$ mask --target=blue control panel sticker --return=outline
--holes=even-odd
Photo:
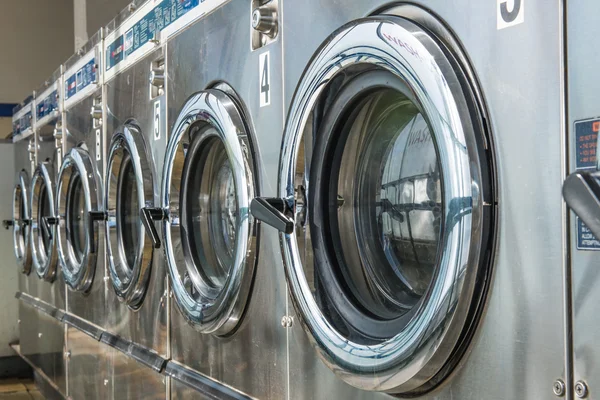
[[[580,218],[577,217],[577,248],[581,250],[600,250],[600,242],[583,222]]]
[[[94,57],[74,74],[68,77],[65,81],[65,100],[67,100],[88,86],[92,84],[97,82],[97,78],[96,61]]]
[[[26,113],[18,119],[14,121],[13,122],[13,134],[16,135],[20,134],[28,130],[32,125],[32,113],[31,111]]]
[[[36,116],[38,120],[39,120],[52,113],[56,110],[58,110],[58,91],[56,90],[49,95],[43,99],[37,102],[36,111]]]
[[[206,0],[163,0],[152,10],[141,19],[130,29],[124,34],[107,46],[106,57],[106,72],[122,61],[128,56],[150,41],[154,36],[155,32],[162,30],[180,18],[188,12]]]
[[[575,122],[575,135],[576,141],[575,145],[576,157],[576,169],[581,169],[596,168],[596,152],[598,133],[600,130],[600,118],[596,119],[580,121]]]

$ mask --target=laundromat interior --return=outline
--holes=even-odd
[[[600,43],[600,1],[594,0],[25,0],[0,2],[0,388],[0,399],[81,399],[450,400],[600,400],[600,174]]]

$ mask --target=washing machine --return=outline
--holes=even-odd
[[[127,351],[128,343],[135,343],[150,352],[145,366],[116,351],[113,357],[113,398],[166,398],[168,391],[166,376],[160,374],[169,355],[169,299],[167,275],[160,231],[160,180],[166,145],[166,135],[164,72],[165,55],[163,45],[151,43],[131,56],[119,41],[136,26],[157,3],[150,1],[125,9],[106,27],[104,71],[105,77],[107,164],[104,176],[104,205],[107,215],[104,225],[110,286],[106,294],[108,314],[106,330],[122,340],[123,350]],[[124,54],[123,59],[117,63],[116,58]]]
[[[35,167],[35,137],[33,129],[34,117],[33,96],[31,96],[13,109],[13,116],[12,120],[15,161],[15,181],[13,191],[13,206],[12,211],[13,215],[11,223],[13,227],[13,244],[17,267],[19,271],[18,291],[36,297],[38,293],[39,278],[35,272],[32,273],[31,232],[31,220],[30,197],[31,180]],[[31,307],[19,302],[19,333],[21,350],[22,354],[35,359],[39,355],[37,334],[39,323],[39,317],[37,311]]]
[[[147,220],[163,220],[154,228],[163,229],[159,237],[165,254],[172,295],[170,307],[170,360],[164,372],[171,378],[171,397],[182,398],[212,394],[219,398],[246,396],[261,398],[284,398],[286,389],[286,332],[281,326],[281,319],[285,314],[285,287],[283,271],[272,261],[280,258],[276,234],[263,236],[249,210],[251,199],[260,194],[274,195],[279,139],[272,140],[283,130],[281,44],[273,32],[262,40],[255,40],[251,24],[252,8],[248,2],[230,1],[181,2],[181,8],[171,8],[170,19],[154,36],[154,42],[167,43],[164,55],[165,96],[158,99],[166,111],[166,131],[152,145],[155,150],[166,144],[161,174],[160,210],[148,213]],[[261,95],[260,76],[264,64],[269,67],[272,89]],[[140,68],[146,77],[151,61],[161,63],[161,49],[146,56]],[[156,121],[163,118],[156,101],[152,101]],[[134,48],[127,57],[135,59],[137,54],[134,28]],[[148,82],[137,88],[148,97]],[[201,382],[204,393],[197,392],[198,386],[189,382]],[[157,88],[150,87],[151,98]],[[168,15],[163,8],[158,15]]]
[[[600,5],[593,1],[567,2],[567,16],[565,42],[567,51],[566,71],[568,82],[568,105],[566,147],[566,166],[570,174],[563,187],[565,200],[574,212],[566,212],[566,221],[570,234],[570,274],[571,295],[569,299],[572,312],[571,326],[572,340],[573,386],[567,389],[573,398],[597,398],[600,386],[599,371],[597,361],[600,356],[594,335],[598,328],[599,322],[594,310],[599,299],[596,288],[600,281],[597,271],[600,260],[600,230],[598,225],[600,213],[598,206],[600,198],[599,181],[600,159],[597,155],[600,126],[600,104],[595,93],[600,87],[593,65],[599,58],[597,54],[588,51],[600,30],[595,24],[591,24],[594,14],[600,11]]]
[[[13,227],[13,242],[15,258],[19,269],[24,275],[29,276],[31,271],[32,261],[30,244],[31,220],[29,205],[30,205],[30,187],[31,179],[35,165],[35,138],[33,134],[33,95],[21,104],[17,105],[13,111],[12,125],[13,129],[13,140],[15,151],[15,186],[13,192],[13,218],[11,222]],[[31,292],[26,278],[23,277],[20,282],[20,291]]]
[[[251,213],[278,230],[289,291],[288,319],[289,398],[389,398],[389,394],[427,399],[464,399],[551,398],[569,383],[565,349],[564,279],[566,246],[560,190],[563,174],[562,5],[538,1],[418,1],[412,2],[311,0],[300,2],[284,1],[280,8],[284,61],[284,102],[287,119],[281,147],[279,173],[276,197],[255,199]]]
[[[58,268],[57,231],[57,216],[55,200],[57,177],[61,165],[62,153],[61,129],[62,123],[62,99],[61,95],[62,67],[60,67],[35,91],[34,102],[35,120],[34,129],[35,135],[36,165],[31,181],[30,192],[32,265],[36,275],[41,280],[38,284],[37,298],[42,301],[60,310],[65,310],[66,287],[64,279]],[[40,368],[58,387],[62,393],[66,393],[66,371],[64,359],[65,331],[64,325],[54,317],[40,312],[39,317],[43,322],[37,332],[40,337]]]
[[[58,216],[58,244],[60,266],[67,286],[66,314],[64,320],[67,324],[67,345],[68,395],[74,398],[107,398],[111,359],[110,353],[100,341],[106,321],[107,311],[105,301],[105,294],[108,284],[105,271],[106,265],[103,226],[104,217],[103,204],[103,167],[105,156],[103,128],[102,85],[102,48],[103,30],[97,33],[74,55],[65,62],[63,83],[64,97],[64,110],[62,122],[63,159],[57,182],[56,205]]]

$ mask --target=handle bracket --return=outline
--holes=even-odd
[[[597,238],[600,238],[600,172],[577,172],[568,176],[563,185],[563,197],[568,205],[581,219]]]
[[[290,210],[285,200],[280,198],[269,198],[259,197],[252,200],[250,208],[251,214],[257,219],[273,227],[283,233],[290,234],[294,231],[294,222],[292,210]]]
[[[89,217],[88,232],[88,236],[90,243],[90,253],[96,253],[96,245],[94,235],[94,223],[98,221],[106,221],[107,217],[106,213],[103,211],[91,211],[87,213]]]
[[[161,247],[161,241],[158,233],[155,226],[154,221],[160,221],[165,219],[166,215],[165,211],[161,208],[144,207],[141,209],[140,216],[141,220],[147,233],[150,237],[152,241],[154,249],[157,249]]]

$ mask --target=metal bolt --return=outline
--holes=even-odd
[[[92,106],[90,113],[92,117],[92,118],[100,120],[102,117],[102,105],[100,104],[96,104]]]
[[[110,277],[108,276],[106,276],[102,279],[106,282],[108,282],[110,279]]]
[[[558,379],[554,382],[553,387],[553,391],[555,395],[560,397],[564,396],[565,392],[565,384],[563,380],[562,379]]]
[[[131,3],[128,8],[129,13],[130,12],[134,12],[137,8],[135,4],[133,3]]]
[[[160,87],[164,86],[165,77],[164,74],[164,69],[162,68],[154,68],[152,69],[151,70],[149,80],[151,85],[158,87]]]
[[[41,338],[42,337],[42,333],[40,333],[42,332],[38,333],[38,338]]]
[[[252,15],[252,27],[257,31],[272,38],[276,36],[278,27],[277,16],[276,11],[268,6],[262,6],[253,10]]]
[[[108,379],[104,379],[104,386],[107,386],[109,382],[109,380]]]
[[[18,320],[18,324],[20,325],[21,324],[21,320],[19,318]]]
[[[588,393],[588,388],[585,382],[581,381],[577,381],[575,385],[575,393],[579,398],[583,398],[587,397]]]
[[[293,323],[293,318],[289,316],[283,316],[281,322],[282,327],[287,328],[288,328],[292,327]]]
[[[64,354],[65,359],[70,359],[71,355],[71,352],[69,351],[65,351]]]

